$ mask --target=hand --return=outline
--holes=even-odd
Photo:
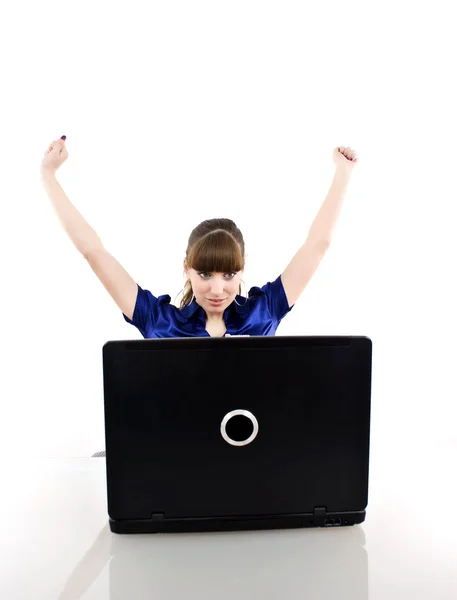
[[[343,169],[348,172],[352,172],[352,170],[357,163],[358,159],[356,155],[356,152],[349,147],[336,147],[333,152],[333,159],[337,169]]]
[[[66,148],[65,143],[66,136],[62,136],[59,140],[52,142],[45,153],[41,166],[41,170],[43,170],[55,172],[65,161],[68,157],[68,153]]]

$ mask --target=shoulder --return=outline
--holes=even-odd
[[[249,294],[249,298],[252,298],[255,304],[259,302],[265,306],[273,319],[280,321],[295,305],[289,306],[280,274],[276,279],[267,282],[261,287],[255,286],[250,289]]]
[[[137,327],[144,337],[149,337],[162,315],[168,313],[172,309],[178,310],[170,304],[171,297],[167,294],[156,296],[150,291],[137,284],[138,288],[137,298],[131,320],[124,314],[124,319],[129,323]]]
[[[170,295],[164,294],[159,296],[155,296],[150,290],[142,288],[139,284],[138,286],[138,291],[137,304],[142,305],[143,308],[146,308],[152,311],[156,311],[161,310],[169,306],[171,307],[170,303],[171,299]]]
[[[284,287],[282,281],[281,274],[277,278],[264,284],[262,287],[254,286],[250,289],[249,293],[249,297],[253,296],[254,298],[259,297],[263,298],[267,301],[273,301],[278,300],[282,302],[287,300]]]
[[[280,295],[284,290],[280,274],[275,280],[269,281],[262,286],[261,287],[253,286],[250,291],[250,296],[252,291],[253,295],[263,296],[267,296]]]

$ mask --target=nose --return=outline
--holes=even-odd
[[[220,296],[224,296],[225,291],[224,288],[224,282],[220,281],[213,281],[211,286],[210,287],[210,294],[213,296],[219,297]]]
[[[222,285],[218,286],[212,286],[210,291],[210,295],[217,297],[224,296],[224,286]]]

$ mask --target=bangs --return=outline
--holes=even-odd
[[[218,229],[205,235],[198,241],[194,245],[189,253],[187,260],[189,267],[195,270],[209,273],[214,272],[226,273],[231,272],[238,272],[244,268],[244,262],[240,246],[231,234],[224,230]]]

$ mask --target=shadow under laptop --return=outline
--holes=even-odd
[[[59,599],[70,600],[83,597],[109,563],[109,600],[168,598],[205,599],[218,600],[252,598],[254,593],[265,598],[310,598],[318,600],[368,600],[368,562],[363,528],[358,525],[345,527],[224,532],[148,534],[121,535],[112,533],[107,524],[69,577]]]

